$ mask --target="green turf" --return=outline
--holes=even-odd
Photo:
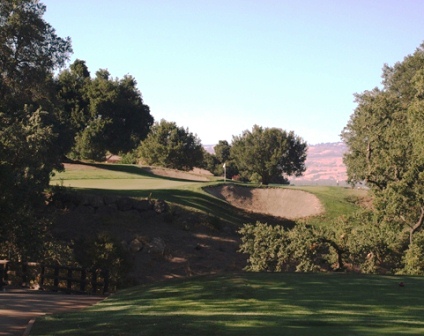
[[[324,225],[330,224],[336,217],[348,215],[358,210],[358,201],[362,198],[367,197],[368,191],[364,189],[355,189],[343,187],[325,186],[304,186],[302,187],[290,187],[292,188],[306,191],[314,194],[319,198],[325,209],[325,211],[322,215],[307,219],[307,224]]]
[[[140,167],[135,165],[111,164],[85,164],[87,169],[71,168],[61,173],[56,173],[52,180],[51,184],[60,186],[77,188],[81,191],[90,193],[111,194],[135,197],[150,197],[164,200],[200,211],[215,217],[228,224],[239,226],[245,223],[259,221],[271,223],[283,222],[269,216],[253,215],[232,207],[225,202],[203,191],[203,187],[223,182],[197,182],[165,177],[161,177],[148,173]],[[296,189],[304,190],[315,194],[321,201],[325,209],[325,213],[319,216],[305,219],[309,224],[324,225],[330,223],[336,217],[350,213],[359,208],[354,199],[364,195],[367,191],[338,187],[328,187],[313,186],[309,187],[289,187]],[[293,225],[292,221],[284,221],[287,226]]]
[[[93,307],[76,313],[53,315],[37,319],[31,335],[189,335],[356,335],[424,335],[424,297],[422,293],[424,286],[424,277],[408,277],[341,274],[263,273],[245,273],[222,276],[209,276],[136,287],[119,292]],[[401,281],[405,283],[404,288],[398,285]]]

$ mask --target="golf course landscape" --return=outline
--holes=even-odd
[[[194,272],[181,276],[154,278],[164,281],[153,281],[119,290],[95,306],[76,312],[39,317],[31,330],[31,335],[256,335],[416,335],[424,333],[422,318],[424,311],[423,278],[410,276],[388,276],[341,273],[259,273],[243,271],[246,257],[243,262],[234,262],[232,268],[218,267],[212,272]],[[126,165],[103,165],[68,166],[66,171],[55,176],[51,184],[75,188],[81,192],[127,196],[138,198],[150,197],[162,199],[176,207],[180,206],[187,211],[213,217],[216,224],[212,231],[203,234],[226,240],[226,227],[235,229],[250,220],[254,222],[258,218],[273,218],[268,214],[261,215],[234,207],[230,204],[232,200],[214,196],[204,190],[222,186],[223,181],[194,181],[179,179],[176,171],[174,177],[157,176],[136,166]],[[318,199],[321,207],[316,215],[298,219],[316,225],[325,225],[338,216],[353,212],[366,201],[367,191],[347,188],[314,186],[298,188],[273,186],[273,188],[305,193]],[[181,228],[176,220],[169,225],[196,236],[203,227],[194,225],[188,229]],[[294,223],[277,217],[274,222]],[[228,259],[241,253],[225,254]],[[255,187],[251,185],[236,185],[241,188]],[[202,250],[213,249],[204,243]],[[204,257],[202,262],[209,263],[209,259]],[[231,239],[238,241],[230,232]],[[227,181],[226,186],[235,185]]]

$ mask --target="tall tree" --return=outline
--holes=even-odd
[[[76,134],[84,129],[88,124],[91,117],[89,109],[89,100],[85,92],[91,81],[90,74],[84,60],[76,59],[69,69],[66,69],[59,74],[55,81],[56,85],[57,98],[61,108],[57,114],[58,121],[60,126],[60,141],[63,147],[63,153],[67,154],[74,145]]]
[[[0,111],[9,110],[13,111],[22,108],[23,104],[38,103],[46,103],[50,100],[49,93],[49,85],[53,70],[63,67],[72,52],[70,38],[61,38],[56,35],[55,31],[43,18],[46,8],[43,4],[33,0],[0,1],[0,67],[1,71],[0,84]]]
[[[137,83],[133,77],[128,75],[120,79],[112,79],[108,71],[103,69],[98,70],[94,79],[85,78],[78,73],[85,72],[80,60],[70,72],[66,71],[59,76],[59,81],[62,86],[63,97],[67,103],[67,114],[72,116],[73,126],[77,133],[74,153],[76,157],[84,159],[99,159],[108,151],[114,154],[125,153],[135,149],[139,144],[141,140],[145,139],[154,120],[150,113],[149,107],[143,103],[141,92],[136,88]],[[74,87],[75,79],[79,79],[78,86]],[[90,145],[98,151],[89,150]]]
[[[347,169],[349,181],[353,183],[365,181],[373,193],[375,198],[374,205],[382,221],[393,224],[394,228],[404,225],[408,228],[410,241],[412,243],[414,233],[422,229],[424,222],[424,135],[422,131],[424,126],[423,110],[424,104],[424,43],[413,54],[406,57],[392,67],[386,65],[383,69],[383,89],[375,89],[356,96],[357,106],[342,134],[342,138],[349,147],[344,159]]]
[[[163,119],[159,122],[155,123],[146,139],[142,142],[139,148],[140,155],[147,164],[188,171],[197,166],[201,166],[203,159],[203,149],[199,138],[188,130],[177,126],[176,122],[169,122]]]
[[[214,146],[214,150],[215,154],[212,154],[214,162],[210,162],[210,166],[207,168],[216,176],[221,176],[225,173],[227,178],[231,178],[234,176],[240,174],[235,163],[231,156],[231,145],[225,140],[219,140],[218,144]],[[225,164],[225,169],[223,168]]]
[[[231,156],[234,160],[239,170],[250,177],[254,174],[259,176],[262,183],[266,185],[273,182],[277,183],[281,183],[285,181],[285,176],[299,176],[306,170],[305,165],[307,144],[298,136],[291,132],[287,132],[283,130],[275,128],[265,128],[255,125],[251,131],[246,130],[239,136],[233,136],[233,140],[231,150]]]
[[[52,102],[53,93],[52,88],[53,71],[63,66],[72,52],[69,38],[63,39],[57,36],[54,29],[42,18],[46,7],[37,1],[27,0],[0,1],[0,177],[2,189],[0,195],[0,246],[6,246],[17,251],[17,257],[24,259],[38,251],[36,242],[44,222],[38,215],[36,207],[43,202],[43,189],[48,186],[51,170],[60,166],[57,135],[54,129],[55,117]]]
[[[225,140],[220,140],[217,145],[214,146],[214,151],[217,159],[220,163],[224,163],[228,161],[230,158],[231,145]]]

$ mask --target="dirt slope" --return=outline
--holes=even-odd
[[[221,186],[205,188],[205,190],[215,196],[225,200],[232,205],[238,208],[253,212],[291,219],[295,219],[317,215],[323,212],[323,206],[315,195],[303,191],[279,188],[251,188],[232,185],[225,185]]]
[[[189,180],[194,181],[210,181],[210,179],[213,175],[209,171],[202,169],[198,168],[194,168],[192,171],[188,172],[177,170],[159,167],[149,166],[151,167],[143,167],[143,169],[155,175],[174,178]]]

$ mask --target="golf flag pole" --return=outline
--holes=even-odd
[[[226,182],[226,165],[224,162],[223,166],[224,170],[224,182]]]

